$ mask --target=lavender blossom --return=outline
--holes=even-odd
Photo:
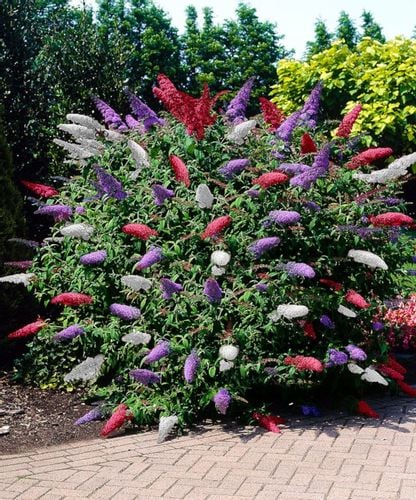
[[[166,199],[172,198],[175,194],[173,190],[167,188],[162,185],[158,184],[154,184],[153,186],[152,184],[152,190],[154,201],[154,203],[158,206],[164,205],[163,204]]]
[[[285,151],[281,151],[273,150],[272,152],[271,150],[271,155],[278,160],[280,160],[280,161],[285,159],[287,155],[287,152]],[[276,141],[271,141],[271,144],[275,144]]]
[[[283,163],[279,165],[279,170],[287,174],[295,175],[299,175],[300,174],[308,171],[311,167],[307,165],[299,163]]]
[[[213,278],[208,278],[205,283],[204,288],[204,293],[211,304],[219,303],[221,301],[223,294],[222,290],[217,281]]]
[[[247,191],[246,190],[246,194],[252,198],[258,198],[260,195],[260,190],[252,188]]]
[[[183,287],[182,285],[171,280],[167,278],[161,278],[160,282],[160,286],[163,293],[162,296],[165,300],[169,300],[172,296],[173,294],[182,292],[183,291]]]
[[[186,358],[184,366],[184,377],[186,381],[186,382],[191,383],[194,381],[197,371],[200,365],[200,359],[197,354],[196,350],[192,350],[191,354]]]
[[[110,313],[122,319],[127,321],[131,321],[136,319],[140,317],[141,313],[139,309],[132,306],[122,304],[114,303],[110,305]]]
[[[372,326],[373,330],[378,331],[380,331],[384,329],[384,325],[383,323],[379,321],[376,321],[372,323]]]
[[[309,416],[318,417],[321,415],[320,411],[316,406],[302,405],[301,406],[301,410],[304,416]]]
[[[298,212],[294,211],[282,210],[274,210],[269,212],[268,217],[272,222],[277,223],[283,225],[291,225],[295,224],[299,222],[301,218],[301,216]]]
[[[265,252],[272,249],[277,246],[280,242],[280,238],[276,237],[266,237],[256,241],[250,245],[249,244],[248,251],[257,259],[261,257]]]
[[[309,171],[303,173],[295,176],[290,179],[289,183],[293,186],[297,186],[302,188],[306,190],[309,190],[319,177],[325,176],[327,172],[325,169],[317,169],[311,167]]]
[[[144,362],[148,364],[154,363],[154,362],[158,361],[164,357],[168,356],[170,352],[170,345],[168,341],[160,341],[154,348],[150,350],[150,351],[144,359]]]
[[[225,178],[230,179],[245,169],[249,164],[251,162],[247,159],[236,159],[230,161],[220,168],[219,167],[218,172],[224,176]]]
[[[85,207],[81,206],[77,206],[75,209],[75,213],[80,214],[85,214],[86,212],[86,211]]]
[[[416,276],[416,270],[410,269],[408,269],[407,272],[408,275],[412,276]]]
[[[288,274],[292,276],[296,276],[300,277],[309,278],[311,279],[315,277],[316,273],[312,267],[304,263],[289,262],[285,265],[285,269]]]
[[[225,415],[231,402],[231,396],[228,390],[223,388],[217,392],[213,398],[214,403],[216,408],[218,412],[224,415]]]
[[[92,421],[99,420],[103,418],[103,415],[100,409],[101,408],[94,408],[88,412],[74,422],[74,425],[82,425],[88,423]]]
[[[28,270],[31,266],[32,266],[33,262],[32,260],[24,260],[22,261],[12,261],[4,262],[4,266],[10,267],[24,271]]]
[[[154,125],[164,125],[165,121],[159,118],[155,112],[149,107],[144,103],[134,94],[126,87],[123,89],[126,94],[129,100],[130,106],[132,111],[137,117],[140,122],[142,122],[146,132]]]
[[[234,125],[240,123],[246,119],[245,113],[248,103],[250,96],[251,91],[254,83],[255,77],[250,77],[244,84],[229,104],[225,113],[230,122]]]
[[[80,258],[80,263],[83,265],[95,265],[100,264],[106,260],[107,256],[107,252],[104,250],[100,250],[92,252],[83,255]]]
[[[318,81],[318,83],[311,92],[302,109],[300,112],[300,120],[306,127],[311,128],[315,128],[316,126],[317,118],[319,110],[321,91],[322,93],[322,83]]]
[[[411,261],[414,263],[416,263],[416,255],[414,256],[412,256]]]
[[[96,107],[101,114],[107,126],[112,129],[116,130],[120,132],[124,132],[128,130],[128,128],[121,118],[119,114],[105,102],[97,97],[95,95],[92,99]]]
[[[133,379],[142,384],[147,386],[155,383],[159,383],[161,379],[160,375],[151,371],[152,370],[142,369],[134,369],[129,372],[129,374]]]
[[[127,126],[131,129],[135,130],[137,132],[143,133],[145,132],[144,127],[140,122],[135,119],[132,115],[129,114],[125,116],[125,122]]]
[[[73,339],[74,338],[85,333],[84,329],[79,325],[77,323],[76,325],[72,325],[62,330],[54,335],[53,340],[57,342],[59,342]]]
[[[321,148],[316,155],[316,156],[311,168],[318,169],[322,169],[326,170],[329,168],[330,148],[330,144],[327,144]]]
[[[135,267],[136,270],[141,270],[149,267],[159,262],[163,257],[162,250],[158,247],[152,247],[148,252],[144,254]]]
[[[45,205],[37,209],[33,214],[40,215],[49,215],[53,217],[56,222],[60,221],[67,220],[71,217],[73,212],[71,207],[66,205],[60,204],[58,205]]]
[[[348,353],[351,359],[357,361],[365,361],[367,358],[367,354],[360,348],[352,344],[350,344],[345,347],[345,349]]]
[[[335,325],[331,319],[328,315],[322,315],[320,318],[320,323],[324,326],[329,329],[334,329],[335,327]]]
[[[262,293],[266,292],[268,289],[268,285],[263,283],[257,283],[255,287],[257,291],[261,292]]]
[[[316,212],[321,211],[321,207],[316,203],[313,201],[306,201],[305,203],[304,201],[304,206],[309,210],[314,211]]]
[[[382,197],[377,200],[383,203],[387,206],[394,206],[399,204],[403,202],[403,200],[399,198],[391,197]]]
[[[329,356],[329,360],[326,364],[327,367],[331,367],[346,364],[348,361],[348,355],[345,353],[341,351],[334,349],[329,349],[328,352]]]
[[[94,165],[94,169],[97,177],[97,183],[94,184],[98,192],[99,196],[107,195],[118,200],[122,200],[127,197],[127,193],[123,190],[121,182],[111,175],[98,165]]]
[[[298,125],[300,119],[301,111],[296,111],[289,116],[277,129],[275,133],[276,136],[286,143],[290,143],[294,130]]]

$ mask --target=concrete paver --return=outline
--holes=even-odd
[[[316,419],[292,418],[280,434],[273,434],[256,427],[223,426],[213,425],[202,426],[185,436],[160,444],[154,432],[74,443],[31,451],[18,455],[0,455],[0,500],[11,499],[45,500],[90,499],[102,500],[157,499],[225,500],[229,499],[328,500],[391,499],[416,500],[416,399],[385,398],[371,403],[382,416],[381,420],[370,420],[338,413]]]

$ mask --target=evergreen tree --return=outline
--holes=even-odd
[[[362,22],[361,26],[362,32],[361,38],[365,37],[369,37],[382,43],[386,43],[386,39],[383,34],[381,26],[375,22],[373,15],[368,11],[364,10],[361,16]]]
[[[350,49],[355,47],[357,43],[358,39],[358,35],[357,30],[351,18],[345,11],[341,11],[340,15],[338,19],[337,29],[335,34],[335,38],[344,40],[345,43]]]
[[[315,38],[312,42],[307,42],[306,56],[309,60],[313,55],[318,54],[330,47],[333,37],[333,35],[329,32],[325,23],[322,19],[317,19],[315,23]]]

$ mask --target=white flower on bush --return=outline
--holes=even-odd
[[[416,152],[413,152],[413,153],[403,156],[397,159],[396,159],[388,165],[388,169],[393,170],[406,170],[410,167],[416,163]]]
[[[178,423],[178,417],[174,415],[170,415],[172,416],[163,417],[165,416],[160,417],[158,432],[158,443],[161,443],[165,441],[174,428]]]
[[[361,180],[365,182],[372,183],[386,184],[396,179],[401,177],[408,172],[405,170],[391,170],[387,168],[385,169],[381,169],[377,171],[371,172],[370,174],[360,173],[354,173],[352,178]]]
[[[72,224],[62,227],[60,231],[63,236],[67,236],[69,237],[82,239],[86,241],[90,239],[94,232],[94,227],[88,224],[84,223],[78,223]]]
[[[231,131],[227,134],[226,138],[230,141],[236,144],[240,145],[244,143],[244,140],[250,132],[256,125],[256,120],[247,120],[233,127]]]
[[[230,261],[231,257],[231,255],[227,252],[220,250],[215,250],[211,255],[211,263],[219,267],[223,267],[227,266]]]
[[[137,345],[143,344],[147,344],[149,343],[151,339],[151,335],[145,332],[135,331],[125,335],[122,337],[122,341],[128,344]]]
[[[370,383],[378,383],[382,385],[387,386],[388,384],[387,380],[378,373],[377,371],[370,367],[367,367],[361,375],[361,379]]]
[[[85,360],[73,368],[69,373],[64,376],[64,382],[85,381],[91,381],[96,379],[100,373],[101,367],[104,362],[104,355],[100,354],[94,357],[89,357]]]
[[[227,361],[223,359],[220,360],[219,370],[220,372],[224,372],[229,370],[234,367],[234,363],[231,361]]]
[[[147,290],[151,288],[152,286],[152,281],[146,278],[140,276],[132,275],[125,275],[127,276],[122,276],[121,279],[122,284],[136,291],[143,290]]]
[[[337,310],[339,313],[347,317],[354,318],[358,317],[357,316],[356,312],[340,304]]]
[[[63,131],[71,135],[75,138],[94,139],[95,137],[95,130],[89,128],[82,125],[72,124],[58,124],[58,129]]]
[[[100,142],[93,139],[78,138],[80,139],[76,139],[76,142],[80,144],[83,148],[87,149],[96,155],[101,155],[105,148],[104,144]]]
[[[224,345],[219,348],[219,356],[224,359],[228,361],[234,361],[237,357],[239,353],[239,348],[238,346],[230,345]]]
[[[380,268],[384,270],[388,270],[388,267],[384,260],[375,254],[369,251],[351,249],[348,253],[348,257],[352,258],[355,262],[364,264],[372,268]]]
[[[347,366],[348,369],[351,373],[361,375],[363,372],[364,374],[364,369],[354,363],[348,363]]]
[[[34,280],[35,278],[36,277],[34,273],[18,273],[16,274],[10,275],[2,277],[0,277],[0,282],[5,283],[19,284],[23,284],[24,286],[28,286],[30,282]]]
[[[121,142],[125,140],[126,138],[125,136],[113,130],[106,130],[108,129],[104,130],[104,137],[111,142]]]
[[[269,319],[273,322],[277,321],[282,317],[288,319],[292,319],[306,316],[309,312],[308,307],[303,305],[286,304],[282,304],[277,307],[277,310],[269,314]]]
[[[144,167],[148,167],[150,165],[148,155],[146,151],[138,144],[134,141],[132,140],[128,140],[128,147],[129,147],[132,154],[133,159],[134,159],[139,170]]]
[[[214,197],[208,186],[205,184],[199,184],[196,190],[196,196],[195,196],[197,203],[198,201],[199,208],[206,208],[210,209],[213,205]]]
[[[98,121],[91,117],[86,115],[80,114],[71,113],[66,115],[66,119],[76,124],[95,130],[103,130],[104,128]]]
[[[79,145],[65,141],[55,138],[53,142],[67,151],[71,157],[75,159],[84,160],[93,157],[95,154]]]
[[[225,268],[213,265],[211,269],[211,272],[213,276],[220,276],[225,274]]]

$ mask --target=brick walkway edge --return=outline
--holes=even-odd
[[[381,415],[381,420],[367,420],[339,413],[319,419],[293,419],[281,434],[270,433],[258,428],[231,426],[204,426],[186,436],[156,445],[157,434],[152,432],[107,439],[73,443],[16,455],[0,455],[0,500],[11,499],[43,500],[77,499],[119,500],[165,498],[169,499],[216,500],[236,499],[281,500],[405,499],[416,500],[416,400],[387,398],[371,403]]]

